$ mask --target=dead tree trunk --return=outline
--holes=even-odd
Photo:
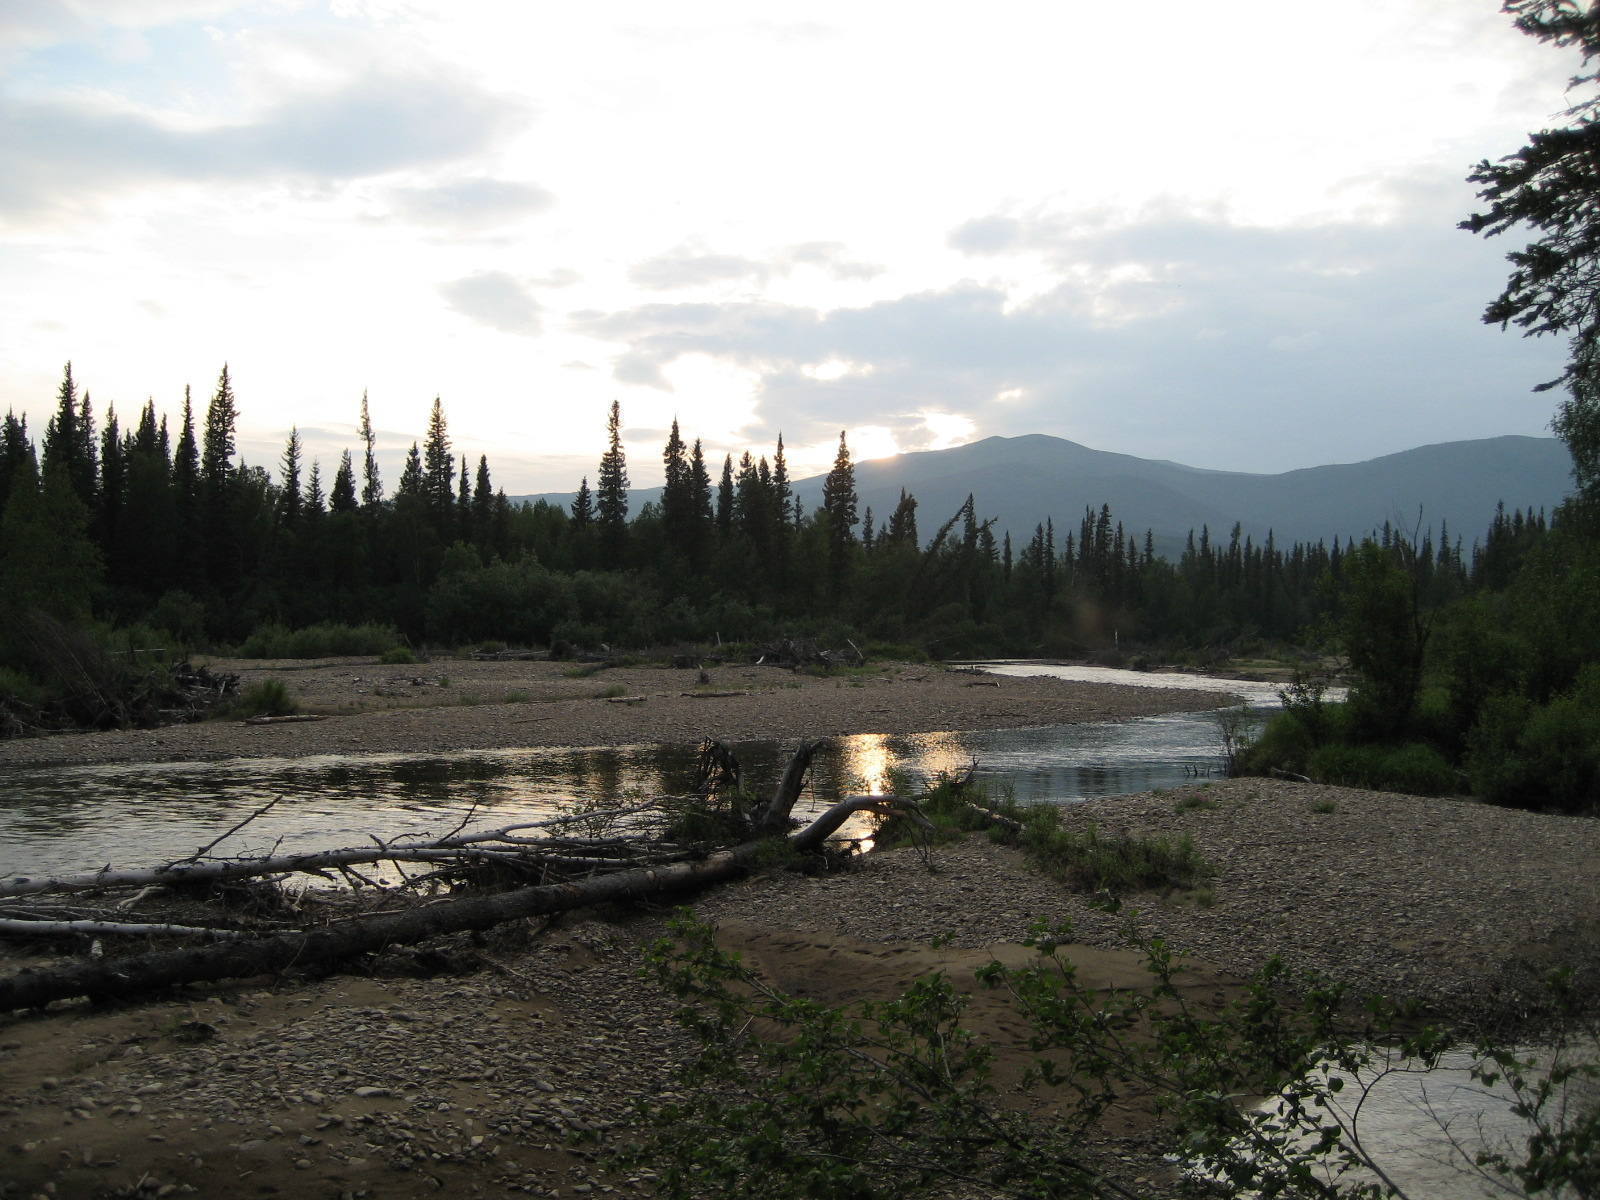
[[[340,925],[209,946],[168,950],[110,960],[98,960],[35,971],[25,970],[0,981],[0,1011],[42,1006],[52,1001],[82,996],[94,999],[119,999],[174,984],[276,973],[290,968],[326,967],[356,956],[449,933],[485,929],[505,921],[695,888],[738,876],[765,850],[765,841],[751,841],[695,861],[619,871],[574,882],[524,888],[491,896],[447,901],[399,913],[348,921]],[[852,813],[903,804],[894,797],[855,796],[840,801],[805,828],[786,838],[796,852],[815,851]]]

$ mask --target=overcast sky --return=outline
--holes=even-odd
[[[634,483],[659,482],[661,446],[673,415],[713,458],[785,439],[796,476],[826,468],[843,427],[858,459],[1039,431],[1104,449],[1216,468],[1267,471],[1362,459],[1430,442],[1546,431],[1553,398],[1529,390],[1559,372],[1564,348],[1478,323],[1504,278],[1506,249],[1455,229],[1475,203],[1465,172],[1559,118],[1574,58],[1519,35],[1492,0],[1283,0],[917,3],[830,0],[512,5],[494,0],[79,0],[0,3],[0,399],[41,435],[66,360],[94,400],[126,419],[149,398],[176,415],[188,383],[202,412],[223,362],[231,364],[245,458],[273,465],[292,424],[330,475],[367,391],[385,449],[395,456],[423,432],[433,396],[441,396],[457,450],[488,454],[497,484],[512,493],[573,489],[602,453],[608,404],[620,400]]]

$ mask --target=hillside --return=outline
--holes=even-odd
[[[990,438],[947,450],[913,453],[855,464],[861,513],[870,507],[879,525],[892,512],[902,487],[918,498],[919,529],[926,538],[972,494],[981,519],[996,518],[996,532],[1010,530],[1014,540],[1025,540],[1047,516],[1055,522],[1059,541],[1077,529],[1085,507],[1110,503],[1114,517],[1131,531],[1153,530],[1158,551],[1171,557],[1180,551],[1189,531],[1208,526],[1214,537],[1226,538],[1236,522],[1258,542],[1271,530],[1280,543],[1358,537],[1389,522],[1408,530],[1419,524],[1436,532],[1443,521],[1467,546],[1486,529],[1500,500],[1509,508],[1551,509],[1564,497],[1570,485],[1570,459],[1558,439],[1510,436],[1425,446],[1358,463],[1329,465],[1272,474],[1214,471],[1098,450],[1048,435]],[[808,510],[821,504],[822,475],[797,481],[795,488]],[[659,496],[659,489],[637,489],[631,494],[633,510]],[[571,505],[572,493],[516,498]]]

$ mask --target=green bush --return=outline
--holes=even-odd
[[[239,645],[236,652],[240,657],[266,659],[283,659],[378,655],[402,643],[401,635],[393,626],[371,623],[358,625],[324,622],[293,631],[277,623],[268,623],[258,628]]]
[[[1448,762],[1434,747],[1420,743],[1410,743],[1399,746],[1338,744],[1322,746],[1311,754],[1307,772],[1311,778],[1323,783],[1420,795],[1440,795],[1459,790],[1457,774]]]
[[[383,665],[409,665],[414,664],[418,661],[412,650],[405,646],[394,646],[382,653],[379,657],[379,663]]]
[[[1520,696],[1502,695],[1489,698],[1468,740],[1467,767],[1475,793],[1495,804],[1578,813],[1595,811],[1600,795],[1600,664],[1593,664],[1583,669],[1573,690],[1539,706]]]
[[[278,716],[293,715],[299,711],[299,706],[283,682],[277,679],[264,679],[251,684],[242,691],[239,697],[227,710],[227,715],[238,718],[246,718],[256,716]]]

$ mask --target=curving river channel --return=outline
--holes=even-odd
[[[631,797],[691,790],[696,754],[693,745],[630,746],[474,751],[432,756],[382,754],[90,766],[10,771],[0,792],[0,877],[57,873],[101,866],[145,866],[187,855],[276,797],[273,808],[217,850],[234,855],[363,844],[370,838],[448,832],[470,816],[471,826],[490,828],[549,815],[571,798],[624,803]],[[1060,803],[1168,786],[1217,771],[1221,743],[1214,713],[1192,712],[1106,723],[907,735],[864,734],[832,739],[813,770],[812,799],[819,808],[844,793],[886,791],[891,770],[925,778],[966,769],[976,759],[979,778],[1008,787],[1020,801]],[[1049,674],[1081,681],[1232,691],[1258,706],[1278,702],[1272,685],[1101,668],[1006,662],[975,664],[999,674]],[[776,779],[792,745],[752,741],[736,747],[750,780]]]

